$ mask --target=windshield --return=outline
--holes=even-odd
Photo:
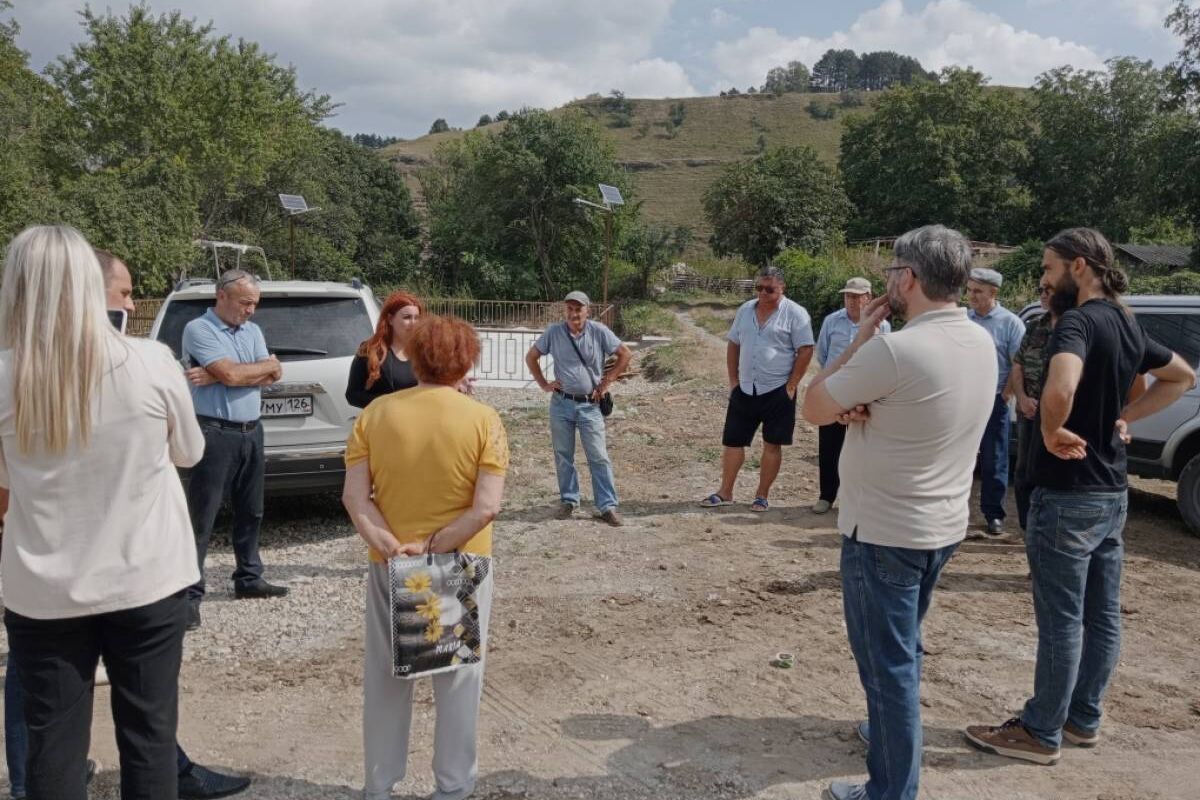
[[[369,314],[362,300],[354,297],[274,297],[264,296],[251,320],[262,328],[268,349],[282,361],[296,361],[353,356],[361,342],[370,337],[372,330]],[[211,299],[174,300],[169,303],[158,333],[158,340],[168,345],[179,359],[182,334],[186,324],[204,314],[214,304]]]

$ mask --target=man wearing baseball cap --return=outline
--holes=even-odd
[[[872,299],[872,288],[870,282],[862,277],[853,277],[847,281],[842,291],[844,308],[826,316],[822,323],[816,345],[815,356],[822,369],[841,355],[857,335],[863,311]],[[812,510],[816,514],[826,514],[836,499],[839,487],[839,460],[845,437],[846,426],[838,421],[827,425],[819,426],[819,451],[820,495]],[[880,333],[890,333],[890,324],[884,319],[879,328]]]
[[[604,324],[588,319],[590,300],[583,291],[571,291],[564,299],[564,322],[549,325],[526,354],[526,364],[541,390],[551,393],[550,410],[551,436],[560,495],[559,519],[566,519],[574,514],[581,501],[577,471],[574,463],[576,431],[584,449],[590,474],[597,517],[612,526],[622,526],[611,461],[607,453],[605,421],[599,405],[615,377],[623,373],[631,358],[630,349]],[[553,361],[555,380],[547,381],[541,369],[540,358],[548,353]],[[604,370],[606,357],[615,354],[617,359],[611,370]]]
[[[987,536],[998,536],[1003,533],[1003,522],[1006,516],[1004,504],[1008,481],[1010,421],[1007,405],[1008,397],[1008,381],[1013,359],[1019,348],[1024,335],[1024,326],[1019,317],[1001,306],[996,299],[1003,280],[1000,273],[992,269],[973,268],[967,283],[968,317],[990,334],[994,342],[999,373],[992,411],[981,442],[981,478],[980,501]]]

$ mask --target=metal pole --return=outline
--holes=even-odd
[[[612,212],[611,210],[606,214],[605,221],[605,239],[606,237],[602,292],[602,304],[607,307],[607,300],[609,268],[612,233]]]
[[[294,281],[295,277],[295,237],[294,216],[289,215],[290,243],[291,277]]]

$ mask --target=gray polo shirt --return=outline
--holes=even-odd
[[[588,319],[579,337],[571,336],[565,321],[548,326],[534,344],[539,353],[549,355],[553,358],[555,376],[565,392],[573,394],[590,394],[602,378],[604,359],[621,347],[622,341],[605,325]],[[572,347],[571,338],[583,357],[582,363]]]
[[[767,393],[785,385],[795,364],[796,352],[800,347],[814,345],[810,315],[804,308],[787,297],[783,297],[773,314],[760,327],[756,313],[757,299],[748,301],[739,308],[727,337],[729,341],[739,346],[738,378],[741,390],[747,395]]]

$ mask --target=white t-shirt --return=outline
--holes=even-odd
[[[86,449],[73,442],[63,454],[21,453],[16,440],[12,351],[0,351],[0,485],[11,491],[3,541],[2,574],[5,605],[18,614],[37,619],[69,618],[134,608],[156,602],[199,580],[195,545],[182,486],[175,466],[192,467],[203,454],[204,440],[195,417],[186,380],[168,348],[156,342],[132,338],[113,339],[107,349],[107,364],[93,408],[91,436]]]
[[[918,549],[937,549],[963,540],[969,519],[969,500],[976,454],[988,419],[993,410],[998,367],[993,339],[983,328],[971,322],[962,308],[925,312],[897,332],[875,336],[824,384],[831,397],[843,408],[869,404],[870,420],[849,425],[839,464],[839,531],[849,538],[857,528],[858,540],[871,544]]]

